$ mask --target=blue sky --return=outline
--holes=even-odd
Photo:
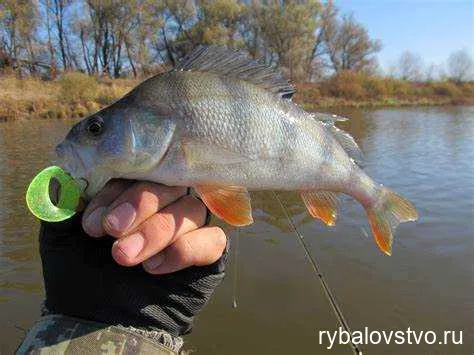
[[[364,25],[368,30],[370,35],[381,40],[383,44],[382,50],[379,54],[379,61],[382,67],[386,69],[395,62],[401,53],[405,50],[420,54],[427,66],[432,63],[439,64],[444,64],[450,53],[460,49],[467,49],[474,58],[474,0],[469,1],[455,0],[450,1],[432,0],[406,0],[402,1],[386,0],[334,0],[343,13],[354,13],[356,20]]]

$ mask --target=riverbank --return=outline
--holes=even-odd
[[[297,84],[297,91],[294,100],[308,110],[314,110],[332,107],[386,107],[419,106],[460,105],[474,105],[474,82],[456,84],[450,81],[424,82],[411,82],[398,79],[369,76],[361,73],[343,72],[319,83],[305,83]]]
[[[474,82],[458,84],[447,81],[442,82],[422,83],[409,82],[396,79],[373,77],[358,73],[344,72],[319,83],[296,83],[297,92],[293,100],[308,110],[318,110],[334,107],[383,107],[474,104]],[[0,75],[0,121],[14,120],[28,118],[34,119],[63,118],[80,118],[98,110],[119,98],[138,84],[139,80],[129,79],[98,79],[79,73],[69,73],[54,81],[47,81],[36,78],[19,79],[12,75]]]
[[[118,99],[133,88],[139,82],[132,79],[98,79],[79,73],[68,73],[54,81],[49,81],[31,77],[19,79],[11,75],[0,76],[0,121],[14,120],[27,118],[36,119],[47,119],[80,118],[94,112]]]

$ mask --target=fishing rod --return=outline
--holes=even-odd
[[[289,214],[287,209],[281,200],[276,192],[273,192],[275,198],[278,202],[287,218],[290,225],[294,231],[298,238],[298,240],[304,251],[307,259],[311,266],[313,270],[315,275],[319,280],[321,284],[325,294],[328,299],[331,306],[341,326],[350,334],[352,334],[351,330],[333,293],[329,287],[324,277],[318,264],[312,255],[305,241],[304,236],[300,233],[292,219]],[[354,353],[359,355],[363,354],[361,350],[357,345],[353,343],[352,338],[350,340],[351,347]]]

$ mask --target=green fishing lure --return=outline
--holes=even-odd
[[[74,215],[79,204],[81,193],[80,187],[75,180],[58,166],[51,166],[43,170],[34,177],[27,190],[26,197],[26,202],[29,209],[33,215],[42,220],[49,222],[58,222],[66,220]],[[54,204],[50,196],[50,184],[52,179],[56,179],[60,186],[58,203]]]

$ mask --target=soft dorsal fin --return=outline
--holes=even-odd
[[[352,136],[348,133],[340,129],[333,124],[326,124],[326,128],[331,132],[333,136],[339,143],[348,155],[359,165],[363,165],[364,159],[364,155]]]
[[[335,124],[337,122],[343,122],[349,120],[346,118],[338,115],[323,113],[315,112],[310,114],[313,119],[320,122],[332,135],[338,142],[345,151],[358,165],[362,165],[364,160],[364,155],[363,153],[354,139],[350,134],[337,127]]]
[[[231,50],[223,46],[199,46],[182,60],[174,69],[176,71],[191,71],[210,72],[225,77],[239,79],[253,84],[280,96],[286,98],[290,98],[295,92],[295,88],[275,69],[251,59],[244,52],[236,50]]]
[[[348,118],[341,116],[333,114],[323,113],[318,112],[314,112],[310,114],[313,118],[324,123],[329,123],[333,124],[336,122],[344,122],[348,120]]]

